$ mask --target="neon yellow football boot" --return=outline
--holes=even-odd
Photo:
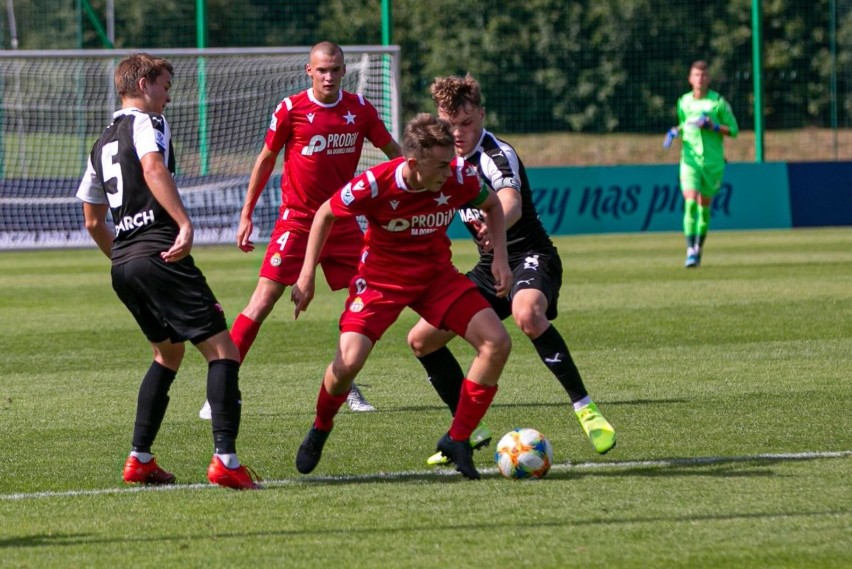
[[[575,412],[582,427],[597,452],[604,455],[616,445],[616,434],[611,424],[601,415],[594,402],[591,402]]]
[[[474,451],[488,446],[492,439],[492,434],[490,430],[484,423],[480,423],[470,436],[470,445]],[[449,459],[439,451],[428,458],[426,462],[429,466],[441,465],[449,464]]]

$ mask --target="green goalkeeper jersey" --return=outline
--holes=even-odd
[[[729,103],[717,92],[710,89],[705,97],[696,100],[692,92],[685,93],[678,101],[677,110],[679,123],[678,127],[682,135],[682,146],[681,159],[684,164],[700,168],[720,169],[724,168],[724,163],[723,135],[711,129],[702,129],[697,126],[702,116],[707,116],[714,124],[727,126],[730,130],[730,136],[735,138],[738,134],[738,126]]]

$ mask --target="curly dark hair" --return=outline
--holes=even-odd
[[[459,76],[437,77],[430,87],[430,93],[437,108],[451,117],[455,116],[459,110],[469,106],[482,107],[482,97],[479,83],[468,73],[463,77]]]

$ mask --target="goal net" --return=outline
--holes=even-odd
[[[91,147],[121,105],[113,85],[113,69],[127,53],[107,50],[0,52],[0,249],[81,246],[94,246],[84,227],[81,203],[74,196]],[[195,243],[234,243],[242,202],[255,159],[262,145],[272,112],[281,99],[311,87],[305,72],[310,47],[288,48],[257,48],[145,50],[170,60],[176,71],[171,93],[172,100],[165,113],[172,130],[177,160],[176,183],[195,225]],[[376,108],[395,139],[400,140],[398,46],[343,46],[347,68],[343,89],[364,95]],[[280,205],[281,154],[276,170],[257,205],[254,217],[257,241],[268,238]],[[359,171],[386,158],[367,141],[363,150]]]

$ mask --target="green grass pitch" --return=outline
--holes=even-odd
[[[700,270],[683,270],[683,238],[675,233],[561,237],[556,240],[566,268],[556,324],[566,338],[590,392],[618,432],[618,447],[605,456],[596,456],[571,411],[565,394],[539,361],[531,344],[507,321],[515,346],[486,422],[497,436],[515,427],[534,426],[551,439],[557,464],[544,481],[514,482],[500,478],[493,467],[493,447],[474,456],[484,480],[472,483],[451,470],[434,470],[424,464],[450,420],[404,340],[416,316],[408,310],[377,345],[358,381],[378,412],[357,415],[343,408],[317,470],[310,477],[297,474],[293,456],[311,421],[319,381],[336,348],[337,320],[344,296],[320,286],[314,305],[295,323],[288,293],[266,323],[242,369],[243,421],[238,446],[242,460],[268,481],[264,491],[241,493],[208,486],[205,475],[212,448],[209,425],[196,417],[204,398],[205,364],[191,347],[172,390],[170,407],[154,450],[161,464],[177,475],[178,485],[165,490],[124,487],[120,471],[128,450],[138,384],[152,357],[146,342],[110,287],[108,262],[97,250],[25,251],[0,253],[0,567],[492,567],[747,568],[852,567],[852,228],[711,233]],[[234,247],[197,247],[193,253],[232,321],[253,290],[261,251],[246,256]],[[475,260],[471,244],[456,242],[456,264],[466,270]],[[451,345],[464,366],[470,361],[470,348],[457,340]]]

